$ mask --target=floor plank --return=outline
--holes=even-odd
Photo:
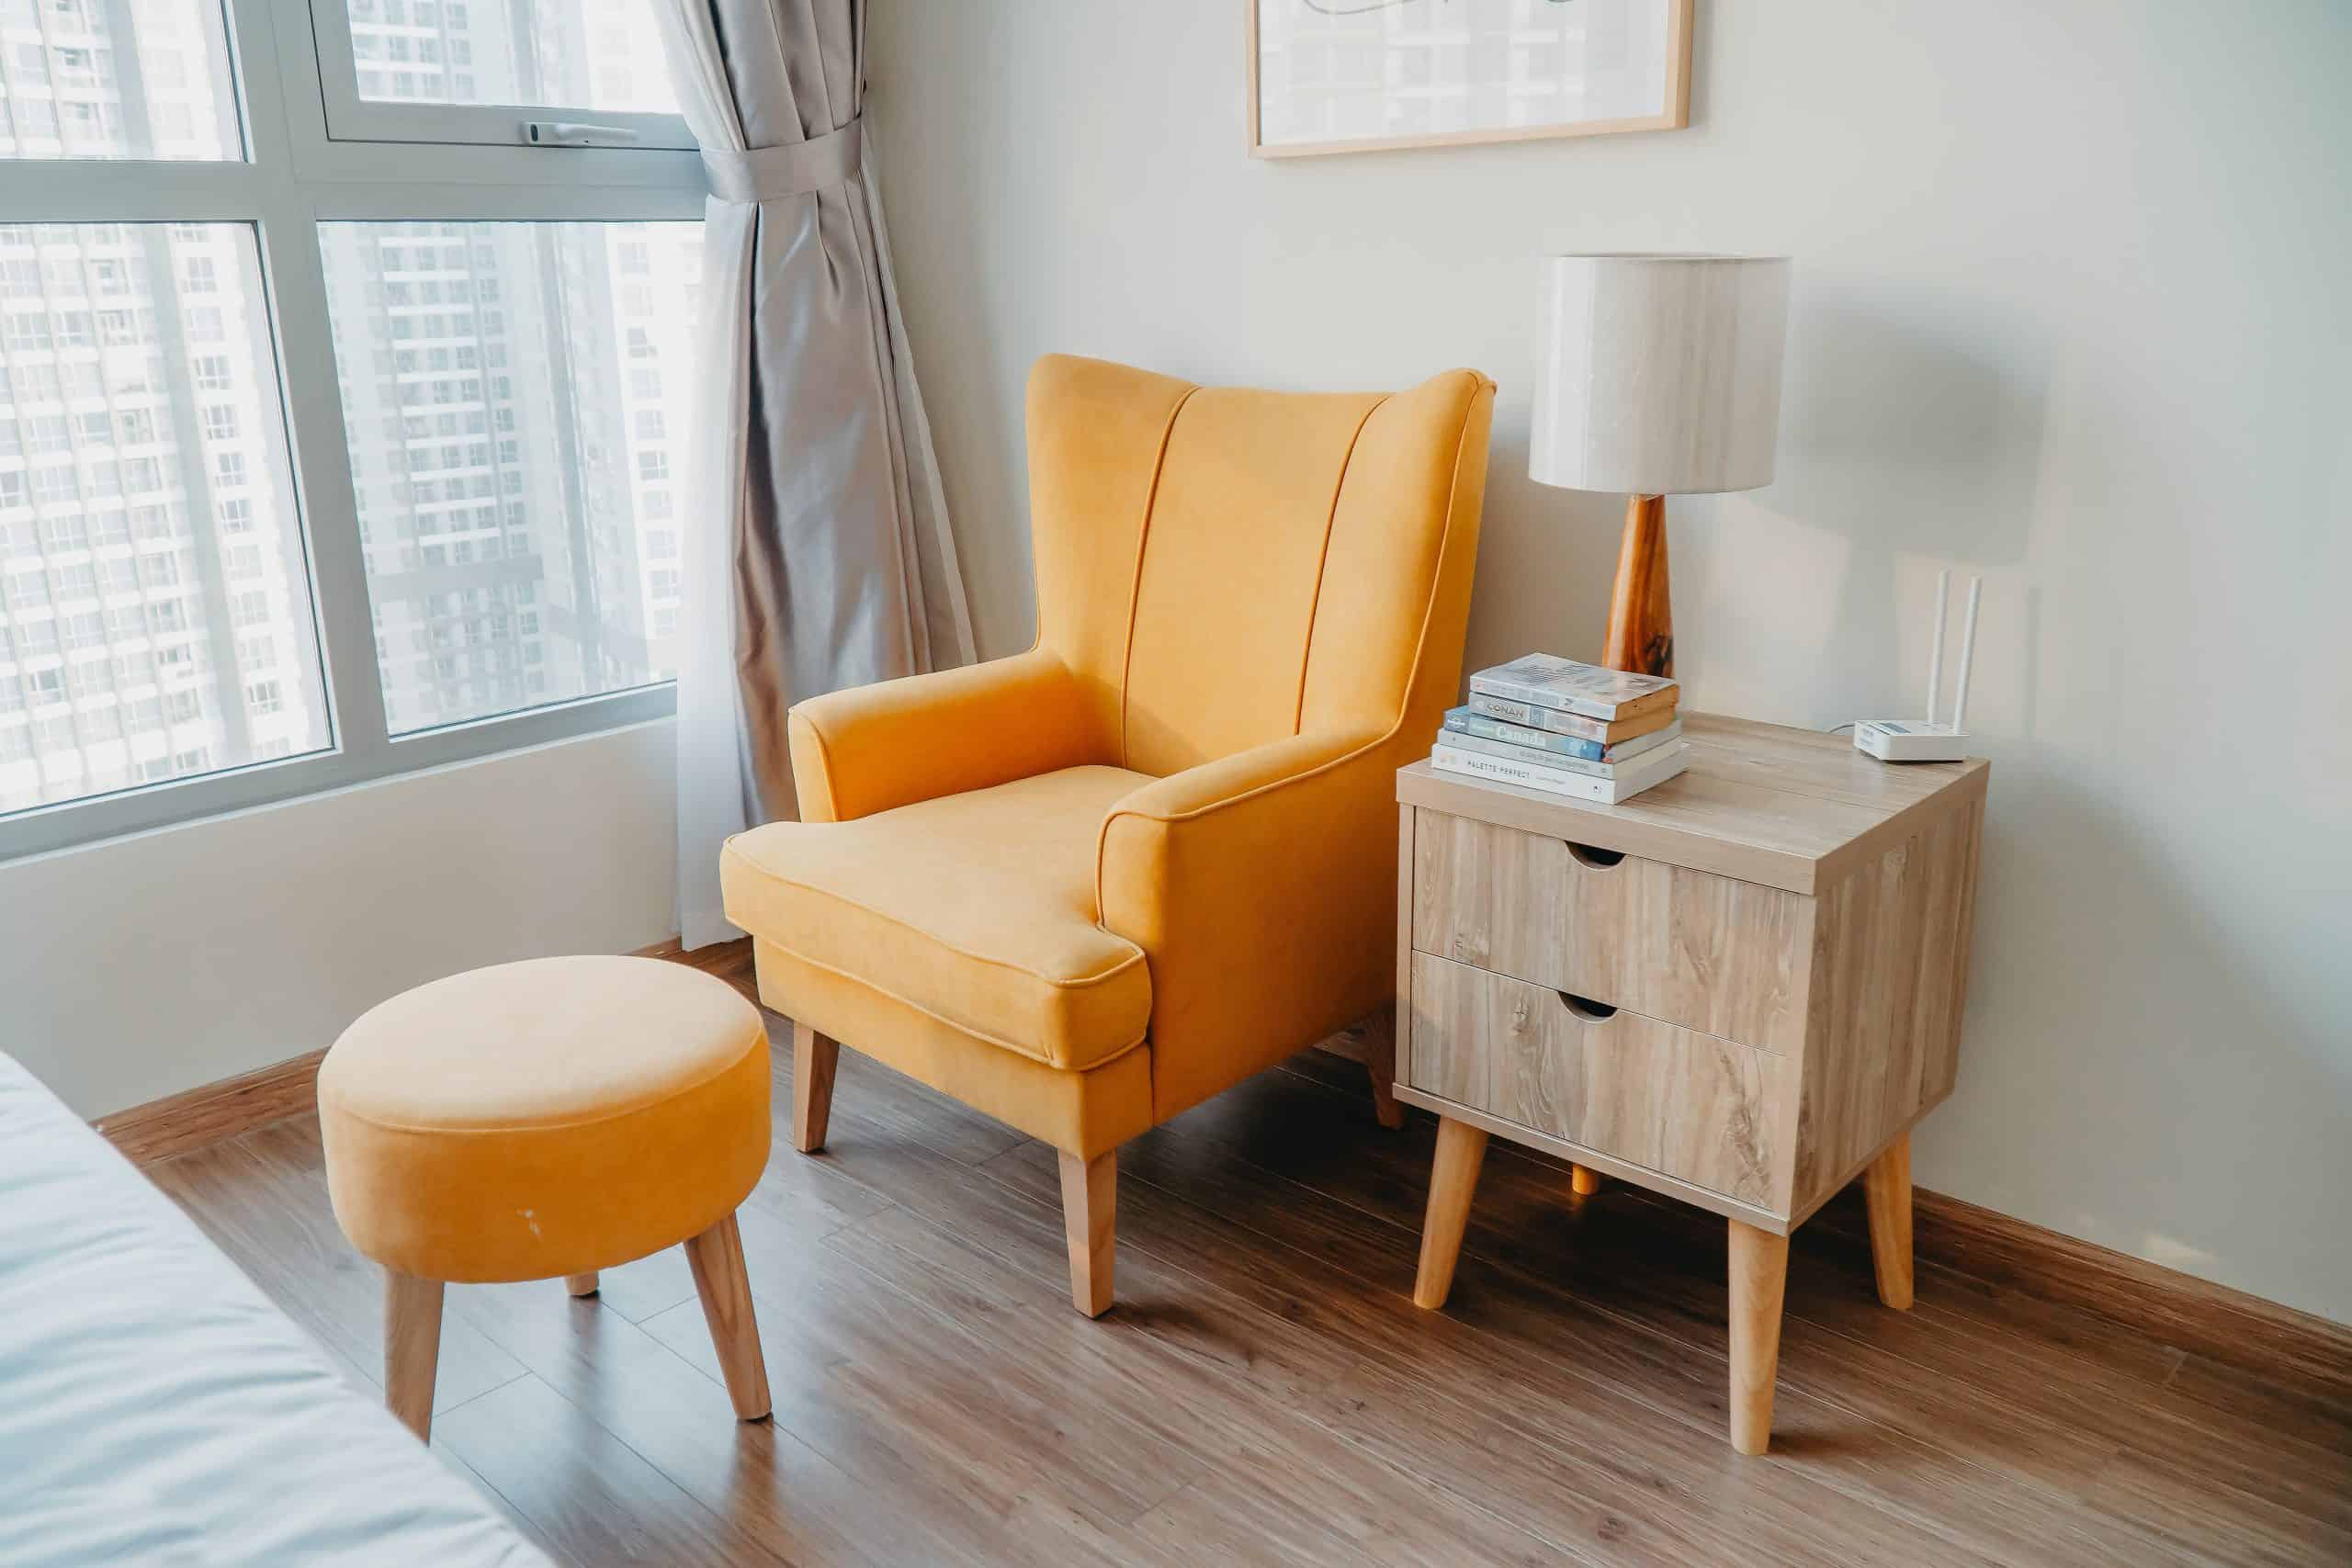
[[[1097,1323],[1071,1312],[1053,1152],[845,1050],[826,1151],[802,1157],[781,1132],[741,1225],[775,1408],[768,1421],[735,1421],[684,1258],[674,1251],[605,1271],[597,1296],[571,1299],[558,1283],[450,1289],[433,1446],[562,1562],[2154,1562],[2352,1561],[2352,1431],[2332,1382],[2285,1389],[2113,1318],[1949,1269],[1922,1268],[1913,1313],[1876,1305],[1866,1245],[1838,1205],[1793,1249],[1773,1451],[1747,1461],[1725,1442],[1722,1222],[1620,1185],[1577,1199],[1557,1162],[1494,1145],[1447,1311],[1423,1314],[1408,1300],[1434,1123],[1379,1130],[1359,1065],[1307,1053],[1122,1150],[1117,1305]],[[344,1245],[327,1205],[314,1121],[299,1117],[153,1166],[149,1173],[373,1395],[381,1323],[378,1274]],[[777,1051],[777,1104],[790,1104],[790,1051]]]

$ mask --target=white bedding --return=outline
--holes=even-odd
[[[547,1560],[379,1407],[345,1384],[325,1357],[174,1205],[11,1058],[0,1053],[0,1563],[11,1568],[72,1564],[418,1564],[544,1568]]]

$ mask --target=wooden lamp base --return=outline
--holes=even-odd
[[[1629,500],[1613,589],[1603,664],[1611,669],[1663,676],[1673,673],[1673,641],[1664,496],[1637,494]]]

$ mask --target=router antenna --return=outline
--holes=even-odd
[[[1942,652],[1946,637],[1948,595],[1951,571],[1947,567],[1939,573],[1934,633],[1931,650],[1926,718],[1927,725],[1932,728],[1935,723],[1941,677]]]
[[[1973,657],[1973,640],[1977,625],[1983,579],[1980,573],[1973,577],[1964,621],[1963,637],[1952,727],[1955,735],[1963,732]]]

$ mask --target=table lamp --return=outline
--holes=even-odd
[[[1785,257],[1616,253],[1542,258],[1539,349],[1530,456],[1530,478],[1547,486],[1629,494],[1603,661],[1610,668],[1661,675],[1672,673],[1673,648],[1664,496],[1733,491],[1762,487],[1773,478],[1790,261]]]

